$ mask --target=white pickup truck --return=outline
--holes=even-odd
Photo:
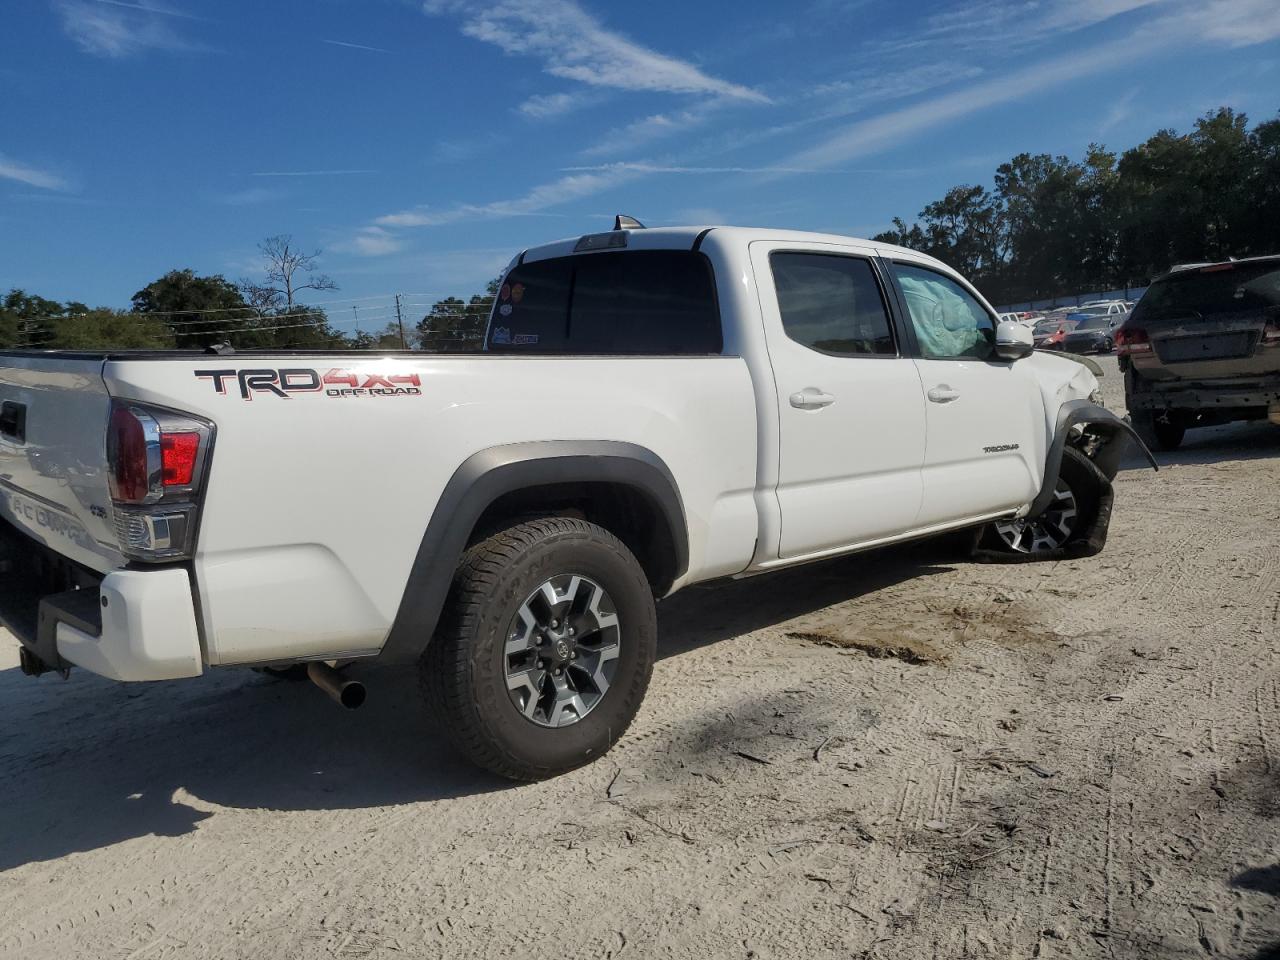
[[[298,667],[350,706],[363,689],[336,671],[360,659],[412,666],[457,746],[476,762],[513,779],[551,776],[599,757],[627,730],[649,682],[656,646],[655,600],[698,581],[747,576],[952,529],[981,531],[988,549],[1031,555],[1097,552],[1106,536],[1113,478],[1131,430],[1094,400],[1098,381],[1084,364],[1033,352],[1025,326],[998,322],[989,304],[945,264],[909,250],[839,236],[721,227],[613,230],[525,250],[507,269],[478,355],[187,352],[11,352],[0,355],[0,499],[4,620],[23,642],[22,667],[31,674],[80,668],[125,682],[197,677],[208,667]]]

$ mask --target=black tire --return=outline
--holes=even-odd
[[[1103,342],[1100,353],[1110,354],[1114,351],[1114,342],[1111,337],[1107,337]]]
[[[1038,553],[1056,553],[1085,537],[1093,524],[1100,504],[1099,474],[1089,459],[1080,451],[1072,447],[1066,447],[1063,453],[1056,490],[1059,494],[1065,488],[1069,493],[1075,512],[1073,517],[1066,521],[1067,531],[1060,542],[1050,545],[1033,546],[1029,549],[1022,549],[1011,544],[1001,532],[1002,524],[992,523],[985,526],[979,543],[979,548],[999,552],[1033,557]]]
[[[1180,421],[1176,413],[1172,411],[1158,418],[1150,411],[1135,411],[1130,414],[1131,423],[1135,431],[1149,448],[1167,452],[1176,450],[1181,446],[1187,429]]]
[[[478,765],[514,780],[538,780],[564,773],[600,757],[624,734],[636,714],[648,686],[656,653],[656,610],[651,586],[637,560],[617,538],[599,526],[574,518],[552,517],[521,522],[470,547],[458,567],[440,627],[420,662],[420,682],[430,710],[461,753]],[[609,687],[584,716],[564,726],[546,727],[524,717],[508,692],[505,641],[520,608],[542,584],[567,574],[590,578],[604,589],[616,610],[619,652]]]

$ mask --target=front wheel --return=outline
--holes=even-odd
[[[1069,447],[1064,450],[1058,479],[1053,498],[1043,512],[1033,518],[1020,518],[992,523],[985,532],[984,539],[989,546],[1001,551],[1019,554],[1036,554],[1060,550],[1083,536],[1093,521],[1099,505],[1096,471],[1085,456],[1076,449]]]
[[[429,706],[461,752],[478,765],[515,780],[538,780],[569,771],[604,754],[629,726],[647,689],[656,653],[656,613],[651,587],[637,560],[617,538],[599,526],[574,518],[554,517],[519,523],[469,548],[458,568],[442,623],[420,663],[420,678]]]

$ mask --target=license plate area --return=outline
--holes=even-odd
[[[1244,357],[1252,355],[1256,335],[1250,330],[1206,336],[1172,338],[1158,341],[1156,345],[1157,354],[1162,361],[1171,363]]]

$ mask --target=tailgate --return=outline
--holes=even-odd
[[[111,524],[111,503],[106,462],[106,435],[110,400],[102,376],[103,358],[8,355],[0,357],[0,515],[30,536],[68,558],[104,573],[124,565]]]

